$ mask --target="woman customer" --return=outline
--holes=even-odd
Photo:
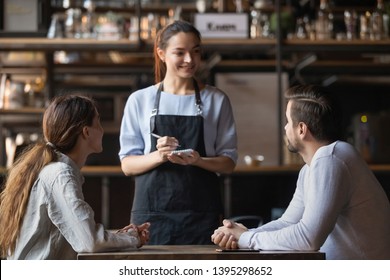
[[[149,244],[210,244],[210,236],[215,228],[220,224],[221,211],[220,186],[217,173],[231,173],[236,165],[237,155],[236,130],[230,102],[226,94],[216,87],[201,84],[194,76],[201,63],[201,35],[193,25],[184,21],[175,21],[158,32],[154,47],[156,84],[132,93],[128,99],[125,107],[120,136],[120,155],[122,170],[127,175],[136,175],[136,186],[131,218],[131,223],[142,223],[150,221],[154,229],[151,234]],[[190,150],[186,153],[176,151],[179,149]]]
[[[75,259],[78,252],[92,252],[127,249],[139,247],[146,243],[148,239],[148,222],[139,226],[129,225],[115,233],[106,231],[101,224],[96,224],[94,220],[94,213],[90,206],[84,201],[82,190],[83,179],[80,170],[84,165],[89,154],[102,152],[102,143],[103,131],[96,106],[93,100],[84,96],[69,95],[56,97],[48,107],[43,117],[43,134],[45,142],[36,144],[22,154],[9,171],[1,196],[0,207],[0,245],[2,258],[15,259]]]

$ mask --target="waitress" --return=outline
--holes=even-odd
[[[234,170],[237,159],[237,141],[234,119],[230,102],[226,94],[219,89],[209,85],[201,85],[194,76],[201,63],[201,35],[193,25],[184,21],[175,21],[157,33],[154,47],[156,84],[136,91],[130,95],[126,104],[121,126],[119,155],[123,172],[129,176],[135,176],[135,193],[130,222],[139,224],[147,221],[151,223],[151,232],[149,244],[175,244],[179,245],[194,244],[211,244],[210,237],[214,230],[220,224],[222,213],[220,186],[217,174],[228,174]],[[173,152],[182,149],[192,149],[189,153]]]

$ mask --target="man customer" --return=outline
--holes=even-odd
[[[262,250],[320,250],[326,253],[326,259],[390,259],[390,203],[382,187],[359,153],[349,144],[339,140],[341,118],[341,114],[337,105],[325,88],[313,85],[300,85],[290,88],[285,95],[287,102],[285,131],[288,141],[288,147],[289,151],[300,154],[306,164],[300,170],[295,193],[286,211],[278,220],[272,221],[258,228],[248,229],[241,224],[234,223],[229,220],[224,220],[222,226],[215,230],[211,238],[214,243],[225,248],[250,248]]]

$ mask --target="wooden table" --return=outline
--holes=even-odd
[[[213,245],[147,245],[142,248],[130,251],[95,253],[82,253],[78,254],[78,260],[325,260],[325,253],[316,251],[270,251],[248,252],[216,252],[217,247]]]

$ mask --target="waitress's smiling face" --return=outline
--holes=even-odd
[[[182,78],[189,78],[193,77],[199,66],[201,61],[201,51],[200,42],[196,35],[190,32],[186,33],[184,32],[180,32],[170,38],[168,42],[166,50],[158,49],[158,54],[161,60],[165,61],[167,69],[166,76],[176,76]]]

